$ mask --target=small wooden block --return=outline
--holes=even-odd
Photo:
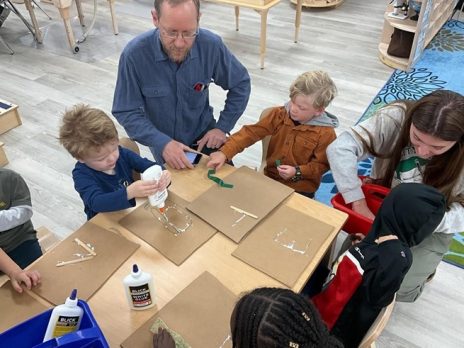
[[[0,166],[2,167],[8,164],[9,163],[8,159],[4,150],[4,143],[0,142]]]
[[[9,130],[18,126],[22,124],[21,118],[19,114],[18,107],[17,105],[8,102],[0,99],[0,134],[2,134]]]

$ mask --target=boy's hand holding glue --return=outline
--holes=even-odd
[[[167,170],[163,170],[160,179],[158,180],[153,179],[141,180],[136,181],[127,187],[127,194],[128,200],[135,198],[142,198],[151,196],[158,192],[166,189],[169,184],[171,180],[171,173]]]

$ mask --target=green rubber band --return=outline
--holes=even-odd
[[[276,160],[275,161],[275,166],[278,167],[281,165],[281,161],[282,160],[278,159]]]
[[[210,169],[209,171],[208,169],[208,178],[216,183],[221,187],[228,188],[233,188],[234,185],[232,184],[226,183],[221,179],[218,177],[213,175],[216,173],[214,169]]]

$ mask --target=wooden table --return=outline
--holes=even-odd
[[[240,7],[244,7],[253,9],[260,14],[261,18],[260,45],[260,65],[261,69],[264,69],[264,61],[266,50],[267,24],[267,16],[269,9],[273,7],[278,4],[281,0],[210,0],[210,1],[223,4],[233,5],[235,9],[236,25],[236,30],[239,31],[239,19]],[[298,40],[299,31],[301,20],[301,16],[302,6],[303,0],[296,0],[297,2],[296,8],[295,27],[295,37],[294,42],[296,43]]]
[[[231,255],[237,245],[221,233],[217,233],[186,260],[181,266],[177,266],[167,259],[152,247],[118,224],[118,220],[130,212],[129,210],[119,212],[99,214],[91,221],[102,227],[120,234],[142,246],[124,263],[88,302],[93,313],[111,347],[116,347],[155,313],[166,304],[204,271],[210,272],[232,291],[237,294],[262,286],[284,287],[282,284]],[[283,204],[317,218],[334,227],[331,235],[298,280],[292,290],[300,291],[331,245],[344,222],[348,215],[315,201],[294,193]],[[154,279],[157,306],[144,311],[133,311],[129,309],[122,282],[123,278],[130,272],[133,263],[137,263],[141,269],[150,272]],[[187,200],[192,200],[216,183],[206,178],[205,158],[194,170],[174,171],[170,190]],[[221,178],[237,169],[226,165],[218,174]]]

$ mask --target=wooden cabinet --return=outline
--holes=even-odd
[[[379,55],[380,59],[384,64],[397,69],[406,70],[410,70],[418,60],[422,54],[424,49],[437,33],[443,25],[451,16],[457,0],[416,0],[417,3],[421,3],[420,13],[417,22],[410,19],[416,12],[410,8],[408,18],[403,20],[390,17],[387,15],[393,11],[392,4],[388,5],[384,16],[384,25],[381,40],[379,44]],[[387,51],[394,28],[404,30],[415,34],[411,52],[408,58],[399,58],[388,54]]]

